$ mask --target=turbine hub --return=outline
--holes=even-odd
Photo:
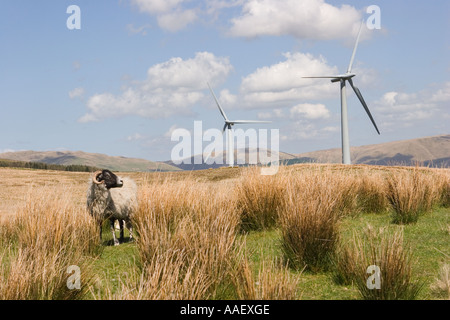
[[[352,78],[357,75],[354,73],[345,73],[347,74],[338,75],[330,81],[333,82],[338,82],[342,80],[347,80]]]

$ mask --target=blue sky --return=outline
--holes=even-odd
[[[353,70],[358,75],[353,79],[365,98],[381,132],[377,134],[355,95],[348,90],[350,144],[355,146],[450,133],[450,3],[446,0],[422,1],[250,0],[210,1],[178,0],[132,0],[60,1],[5,0],[0,3],[0,42],[0,87],[0,151],[23,150],[78,150],[154,160],[168,160],[176,143],[169,140],[175,128],[193,129],[195,120],[203,120],[203,129],[222,128],[223,122],[206,85],[208,80],[230,118],[273,120],[256,128],[280,129],[280,151],[295,153],[340,147],[340,111],[339,86],[326,80],[301,79],[302,76],[346,72],[360,20],[370,17],[365,8],[376,4],[380,9],[380,29],[370,30],[364,27]],[[68,30],[66,22],[70,15],[66,11],[70,5],[78,5],[81,10],[81,30]]]

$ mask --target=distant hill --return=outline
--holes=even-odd
[[[211,160],[216,159],[215,164],[209,165],[205,163],[195,164],[195,159],[201,158],[201,155],[185,159],[184,163],[176,165],[172,161],[156,162],[143,159],[130,158],[77,151],[46,151],[42,152],[36,151],[20,151],[14,152],[0,153],[0,159],[4,159],[36,163],[44,163],[53,165],[74,166],[83,166],[109,169],[115,171],[135,171],[144,172],[161,171],[200,170],[223,167],[227,166],[226,161],[226,151],[210,156]],[[450,135],[440,135],[436,136],[371,145],[355,147],[351,147],[351,156],[353,164],[392,165],[412,165],[419,163],[424,166],[443,167],[450,167]],[[342,163],[341,148],[304,153],[295,155],[279,151],[280,162],[289,165],[299,163]],[[259,164],[258,149],[241,149],[235,153],[235,162],[240,159],[241,165],[248,164],[251,157],[256,157]],[[216,164],[219,159],[223,159],[221,164]]]
[[[90,153],[79,151],[74,152],[70,151],[20,151],[14,152],[0,153],[0,159],[5,159],[30,162],[52,164],[68,166],[71,165],[82,165],[117,171],[138,171],[142,172],[149,171],[176,171],[181,169],[165,163],[159,162],[155,162],[143,159],[129,158],[117,156],[110,156],[102,154]]]
[[[450,167],[450,135],[441,135],[408,140],[403,140],[380,144],[355,147],[351,147],[351,157],[352,163],[357,164],[388,165],[412,165],[419,163],[424,166],[443,167]],[[342,163],[342,157],[341,148],[340,148],[298,154],[294,159],[289,160],[289,162],[306,162],[329,163]]]
[[[182,164],[176,164],[172,161],[165,161],[165,163],[170,165],[175,166],[183,170],[201,170],[213,168],[217,168],[224,167],[228,166],[226,158],[228,153],[226,152],[221,152],[215,155],[214,154],[208,158],[208,155],[203,155],[204,159],[208,159],[207,163],[208,162],[215,162],[211,164],[203,163],[201,155],[192,156],[192,157],[184,159]],[[250,149],[239,149],[239,152],[235,150],[234,157],[235,165],[242,165],[260,163],[259,153],[259,149]],[[291,154],[279,151],[279,161],[285,161],[296,158],[296,156]],[[272,155],[269,150],[266,157],[271,157]]]
[[[0,167],[7,168],[19,168],[32,169],[47,170],[60,171],[83,172],[92,172],[100,169],[99,168],[83,165],[71,165],[49,164],[41,162],[31,162],[15,160],[5,159],[0,159]]]
[[[418,163],[423,166],[442,167],[450,167],[450,135],[434,136],[408,140],[404,140],[372,145],[355,147],[351,147],[351,158],[353,164],[390,165],[414,165]],[[299,154],[296,155],[283,152],[279,152],[280,158],[280,162],[286,165],[290,165],[300,163],[342,163],[342,157],[341,148],[330,149]],[[185,159],[185,163],[176,165],[171,160],[164,163],[175,166],[183,170],[200,170],[227,166],[226,161],[226,152],[221,152],[215,158],[216,160],[221,159],[223,164],[213,164],[209,165],[204,163],[194,164],[195,157]],[[241,159],[244,164],[248,163],[249,156],[257,154],[257,150],[245,150],[241,149],[239,158],[235,151],[235,159]],[[201,155],[198,155],[196,159],[201,160]]]

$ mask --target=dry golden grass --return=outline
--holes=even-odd
[[[51,187],[37,189],[31,189],[25,204],[12,219],[2,223],[0,243],[2,247],[0,255],[1,262],[0,269],[0,299],[74,299],[83,297],[92,278],[90,273],[92,260],[99,252],[97,228],[86,211],[73,204],[70,189]],[[81,289],[69,289],[67,285],[68,274],[66,269],[74,264],[80,268],[83,280]]]
[[[278,211],[284,198],[288,177],[286,167],[280,167],[277,175],[261,175],[259,167],[251,167],[243,170],[241,178],[236,188],[237,198],[237,206],[241,216],[241,229],[246,231],[251,230],[260,230],[269,229],[275,227],[278,221]]]
[[[396,229],[392,231],[385,228],[374,230],[370,225],[364,234],[360,235],[355,233],[351,242],[345,243],[341,243],[335,257],[335,280],[340,283],[345,284],[355,283],[363,299],[376,300],[394,300],[415,299],[421,289],[421,285],[418,281],[413,279],[412,270],[413,258],[411,248],[403,240],[403,233],[402,229]],[[380,288],[369,287],[367,282],[370,275],[366,272],[369,266],[375,266],[379,268],[380,272]]]
[[[448,264],[444,264],[441,268],[439,274],[439,275],[435,281],[432,285],[432,289],[438,296],[443,298],[444,299],[450,300],[450,265]]]
[[[235,269],[231,271],[231,280],[238,299],[243,300],[292,300],[297,299],[298,284],[300,279],[300,275],[296,275],[291,273],[288,266],[280,263],[279,261],[273,260],[268,261],[264,260],[258,270],[257,274],[253,271],[254,267],[245,256],[241,261],[235,265]]]
[[[141,271],[137,271],[133,267],[126,278],[121,278],[119,290],[114,292],[108,285],[105,293],[93,294],[96,299],[119,300],[193,300],[206,299],[209,295],[209,291],[211,283],[208,277],[196,265],[198,261],[196,257],[190,264],[186,264],[186,260],[187,256],[183,252],[179,252],[175,250],[170,250],[154,256],[151,260],[146,263]]]
[[[299,283],[293,271],[277,261],[285,257],[298,271],[305,267],[312,271],[327,270],[333,257],[338,257],[347,269],[343,282],[354,281],[360,272],[360,266],[373,260],[392,274],[383,275],[387,283],[393,283],[393,274],[402,282],[391,286],[391,291],[381,297],[389,299],[414,296],[415,289],[404,289],[403,283],[414,283],[411,279],[409,250],[399,234],[364,238],[364,243],[357,238],[345,248],[338,247],[341,232],[339,228],[342,217],[353,217],[363,212],[377,213],[418,208],[421,214],[436,205],[449,205],[450,171],[442,169],[362,166],[320,165],[314,164],[282,167],[275,176],[261,176],[258,168],[238,168],[176,173],[128,173],[139,185],[139,208],[133,218],[138,238],[132,248],[137,248],[139,261],[131,267],[128,276],[122,276],[118,288],[105,283],[92,273],[91,263],[99,251],[97,229],[86,212],[85,203],[89,174],[32,170],[0,169],[3,184],[0,193],[0,260],[0,298],[23,299],[72,299],[85,297],[88,290],[97,299],[213,299],[221,296],[223,291],[232,290],[229,296],[241,299],[294,299],[297,295]],[[281,235],[282,254],[256,266],[243,254],[243,243],[237,240],[246,237],[242,230],[261,230],[279,227]],[[81,268],[85,281],[82,291],[68,291],[66,285],[68,265],[77,265]],[[404,271],[389,271],[387,263],[397,266]]]
[[[73,187],[73,201],[79,204],[86,192],[86,185],[89,178],[89,173],[84,173],[66,172],[22,169],[0,168],[0,175],[2,179],[2,187],[0,191],[0,217],[15,213],[19,206],[25,204],[27,195],[32,189],[47,187],[58,186]]]
[[[440,187],[440,201],[444,207],[450,207],[450,172],[448,171],[440,171],[442,172],[437,172],[435,175]]]
[[[338,225],[341,214],[341,206],[346,202],[341,196],[345,193],[345,189],[341,189],[340,183],[334,184],[335,174],[328,171],[305,171],[300,175],[291,177],[287,186],[286,195],[283,203],[278,212],[282,234],[282,243],[285,254],[291,264],[301,269],[305,267],[313,272],[326,269],[339,237]]]
[[[359,188],[357,192],[358,196],[358,202],[357,206],[359,211],[363,212],[378,213],[382,213],[386,212],[389,208],[389,204],[387,196],[387,190],[385,174],[379,171],[373,171],[369,168],[365,168],[359,175],[360,177],[358,182]]]
[[[138,235],[137,244],[144,267],[150,277],[142,280],[148,282],[169,278],[171,283],[159,282],[150,286],[152,292],[147,292],[145,296],[152,297],[156,296],[166,299],[204,299],[214,297],[220,284],[226,277],[229,266],[235,255],[235,243],[239,217],[237,213],[233,192],[230,196],[223,192],[218,192],[218,185],[209,183],[196,183],[192,180],[178,181],[168,180],[147,184],[142,187],[139,200],[139,209],[133,217]],[[161,268],[160,264],[169,263],[172,260],[175,264],[176,274],[172,268]],[[154,272],[161,271],[160,277],[154,279]]]
[[[398,172],[391,174],[387,177],[387,196],[393,209],[393,223],[404,224],[417,222],[421,214],[428,212],[436,204],[441,200],[441,192],[442,186],[436,179],[433,171],[426,171],[415,168],[409,171]]]

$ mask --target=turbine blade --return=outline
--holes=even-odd
[[[304,78],[339,78],[342,76],[338,75],[330,76],[326,75],[328,76],[311,76],[301,77]]]
[[[228,119],[224,111],[220,105],[220,104],[212,89],[209,84],[210,83],[207,83],[210,90],[213,96],[218,107],[220,112],[225,120],[228,121]]]
[[[355,86],[354,85],[352,79],[348,79],[348,81],[353,89],[355,93],[360,101],[369,117],[375,128],[378,134],[380,134],[380,133],[374,120],[364,99],[359,89]]]
[[[234,120],[229,122],[232,122],[234,124],[247,124],[264,123],[271,123],[271,121],[266,121],[250,120]]]
[[[228,124],[229,123],[225,123],[225,124],[223,128],[222,133],[224,133],[227,128]]]
[[[352,68],[352,66],[355,56],[358,44],[360,37],[361,32],[364,20],[361,23],[357,37],[356,41],[351,58],[347,71],[347,73],[350,73]]]

